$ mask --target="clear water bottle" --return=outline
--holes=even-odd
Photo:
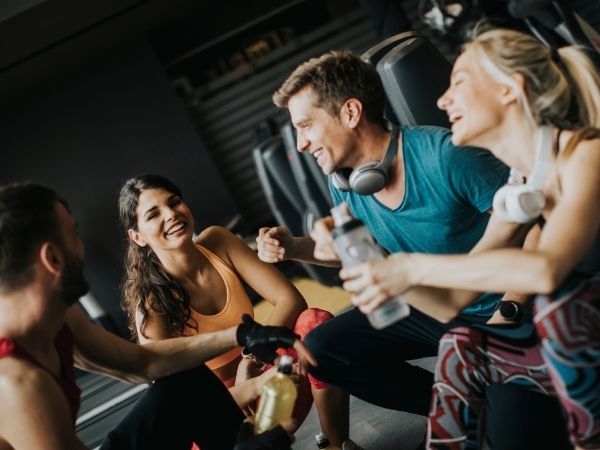
[[[375,242],[363,222],[352,217],[348,212],[345,204],[341,204],[331,209],[335,227],[332,232],[335,247],[343,267],[349,267],[364,262],[381,260],[385,258],[383,250]],[[382,329],[408,316],[410,312],[409,306],[400,295],[392,298],[372,312],[367,317],[372,326],[377,329]]]
[[[282,422],[291,418],[297,396],[297,388],[290,376],[292,369],[293,360],[291,356],[285,355],[280,358],[277,374],[266,381],[262,388],[257,412],[255,416],[255,434],[260,434],[274,428]]]

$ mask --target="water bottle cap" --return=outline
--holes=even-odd
[[[281,369],[287,366],[290,367],[291,367],[293,363],[293,359],[291,356],[287,355],[283,355],[280,357],[279,364],[279,368]]]
[[[286,355],[282,355],[280,358],[279,365],[291,365],[293,364],[293,360],[292,356]]]

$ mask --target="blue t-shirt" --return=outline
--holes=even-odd
[[[451,133],[446,129],[435,127],[403,127],[401,133],[405,174],[405,192],[403,202],[395,209],[387,208],[372,195],[362,196],[352,192],[337,191],[329,178],[329,187],[334,204],[347,202],[352,214],[363,221],[379,244],[390,253],[401,252],[418,252],[436,254],[468,253],[481,237],[487,224],[494,194],[507,180],[509,169],[487,151],[481,149],[456,147],[451,142]],[[483,294],[477,302],[462,311],[468,314],[491,315],[495,305],[500,296],[496,294]]]

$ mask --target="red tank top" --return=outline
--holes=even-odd
[[[60,330],[55,340],[55,346],[58,352],[61,365],[61,374],[59,378],[39,363],[24,349],[17,344],[14,340],[6,338],[0,338],[0,358],[9,356],[21,359],[29,362],[41,368],[51,374],[61,388],[65,395],[71,411],[73,425],[75,422],[80,404],[80,400],[81,392],[75,381],[73,350],[73,337],[69,328],[65,325]]]

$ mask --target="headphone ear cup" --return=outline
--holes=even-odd
[[[344,192],[350,191],[351,187],[347,176],[342,169],[341,171],[336,171],[332,173],[331,178],[333,186],[338,190]]]
[[[506,222],[513,222],[512,218],[509,214],[507,210],[506,201],[508,195],[510,191],[514,186],[505,185],[496,192],[493,199],[493,213],[497,215],[500,219]]]
[[[379,168],[377,162],[373,163],[369,163],[354,169],[349,178],[349,185],[354,192],[360,195],[371,195],[383,189],[387,182],[387,173]]]
[[[535,219],[540,216],[545,205],[545,198],[543,192],[528,185],[520,185],[514,186],[506,185],[497,191],[494,197],[493,204],[494,213],[501,219],[507,222],[520,223],[527,223]]]
[[[514,222],[521,223],[527,223],[540,216],[545,205],[545,198],[543,193],[539,190],[527,185],[520,185],[512,188],[506,199],[506,206],[508,213],[512,218]]]

